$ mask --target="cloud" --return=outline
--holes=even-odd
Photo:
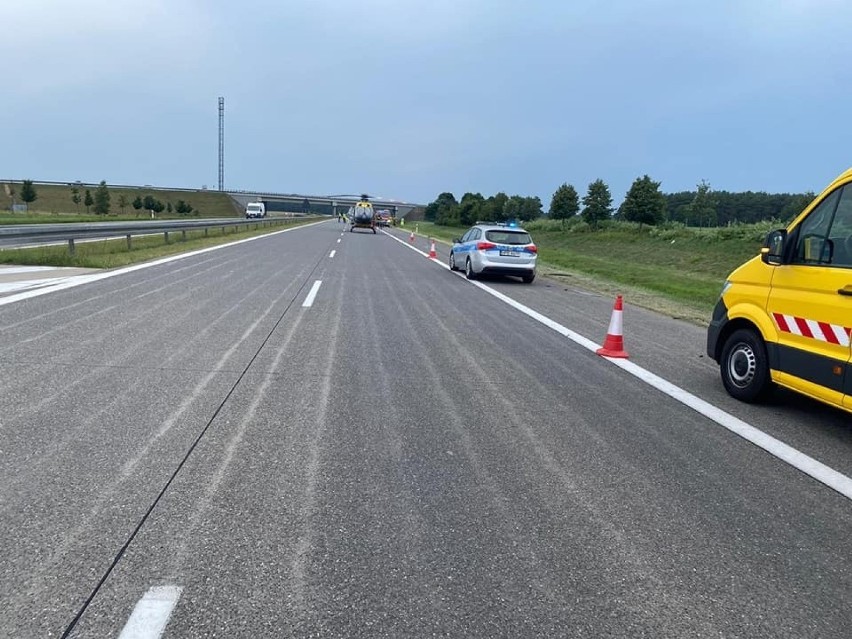
[[[210,29],[210,21],[198,2],[191,0],[78,0],[72,3],[65,0],[42,0],[38,2],[15,2],[3,9],[3,37],[0,41],[0,57],[8,62],[13,74],[5,79],[6,88],[18,95],[36,96],[102,84],[124,76],[128,81],[151,77],[158,73],[183,69],[196,65],[203,56]]]

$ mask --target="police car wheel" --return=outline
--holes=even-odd
[[[449,267],[451,271],[453,271],[457,270],[457,269],[453,252],[451,251],[449,255]]]
[[[757,401],[765,398],[772,389],[766,348],[762,339],[755,331],[748,329],[739,329],[731,334],[726,341],[722,353],[720,370],[723,383],[728,393],[735,398],[747,402]]]
[[[465,264],[465,275],[468,280],[473,280],[476,278],[476,274],[474,272],[472,266],[471,261],[468,257]]]

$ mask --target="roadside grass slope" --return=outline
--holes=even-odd
[[[179,199],[192,205],[194,209],[191,215],[199,217],[230,217],[241,216],[242,212],[228,194],[222,192],[209,190],[189,191],[175,191],[140,188],[118,188],[110,187],[111,207],[107,219],[120,218],[136,219],[150,217],[149,212],[144,209],[137,211],[130,204],[137,196],[143,198],[148,194],[166,204],[170,202],[174,208]],[[72,201],[72,185],[36,185],[37,200],[31,204],[27,213],[9,211],[11,200],[4,189],[0,188],[0,224],[46,221],[88,221],[103,220],[104,216],[88,214],[82,200],[85,196],[85,188],[78,187],[81,203],[76,206]],[[123,216],[118,205],[118,197],[123,194],[128,203]],[[182,217],[175,213],[169,214],[164,210],[157,218]],[[20,184],[14,184],[15,191],[20,192]],[[95,188],[89,187],[90,191],[94,197]],[[21,203],[18,196],[16,202]]]

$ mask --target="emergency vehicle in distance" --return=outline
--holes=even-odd
[[[376,224],[381,227],[387,227],[395,225],[395,219],[392,213],[389,209],[376,210]]]
[[[369,200],[369,196],[365,194],[361,194],[361,200],[352,207],[349,214],[350,232],[354,232],[355,228],[372,230],[373,234],[376,234],[376,215],[372,204]]]
[[[833,181],[788,227],[770,232],[759,255],[734,270],[725,282],[707,331],[707,354],[719,363],[722,381],[727,391],[735,398],[749,402],[765,398],[776,384],[852,413],[852,371],[850,367],[850,334],[852,330],[852,168]]]

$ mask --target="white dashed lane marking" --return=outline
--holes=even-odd
[[[316,297],[318,291],[322,283],[322,280],[316,280],[313,284],[307,296],[302,305],[304,307],[311,307]]]
[[[149,589],[136,605],[131,615],[120,634],[118,639],[159,639],[163,632],[182,592],[182,588],[175,586],[156,586]]]

